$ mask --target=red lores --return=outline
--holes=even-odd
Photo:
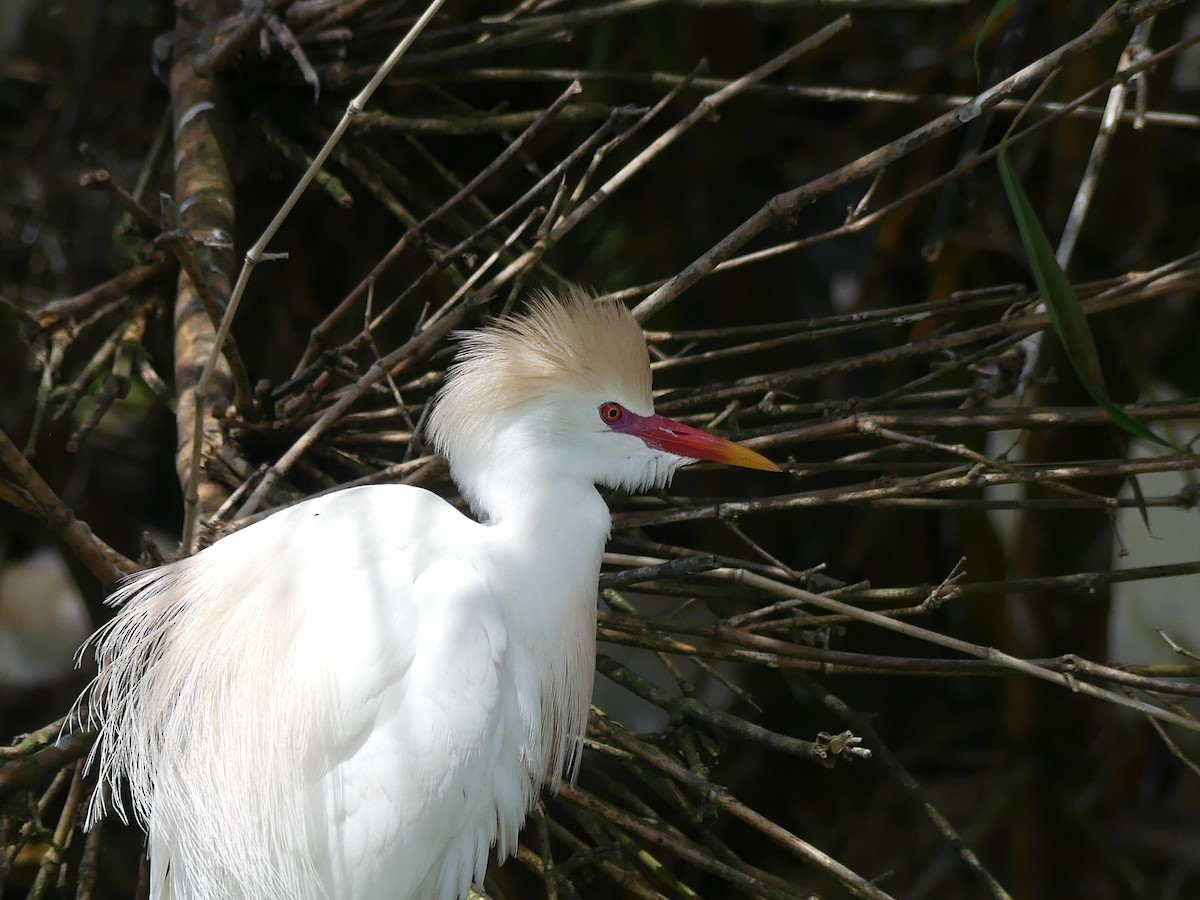
[[[600,417],[612,430],[636,436],[651,448],[694,459],[713,461],[729,465],[767,471],[781,471],[775,463],[753,450],[700,429],[681,423],[660,415],[641,416],[614,402],[606,402],[599,407]]]

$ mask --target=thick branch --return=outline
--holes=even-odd
[[[138,566],[120,554],[95,535],[87,525],[75,517],[74,513],[57,495],[4,432],[0,430],[0,465],[7,469],[27,496],[20,499],[31,500],[35,504],[37,514],[76,554],[103,586],[111,586],[122,577],[138,570]],[[28,512],[28,505],[14,504]]]
[[[193,252],[206,279],[202,289],[222,307],[228,302],[236,259],[232,244],[234,219],[234,179],[229,163],[232,138],[231,103],[220,77],[204,77],[194,70],[194,54],[186,51],[172,66],[170,80],[176,141],[175,195],[180,227],[194,239]],[[185,271],[180,273],[175,308],[175,366],[178,439],[176,469],[186,496],[195,496],[202,518],[212,515],[227,497],[227,489],[201,471],[193,484],[190,472],[197,410],[196,387],[200,373],[214,348],[215,326],[197,287]],[[203,399],[203,458],[218,456],[223,440],[217,415],[227,407],[231,393],[231,373],[223,359],[216,368]]]

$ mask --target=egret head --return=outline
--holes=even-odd
[[[641,330],[631,313],[621,303],[596,300],[577,287],[557,296],[546,292],[536,296],[525,313],[467,334],[429,419],[429,432],[436,446],[450,461],[452,473],[472,505],[488,507],[486,481],[501,479],[520,481],[519,474],[529,472],[545,482],[561,476],[634,491],[667,485],[677,468],[700,459],[777,472],[777,466],[752,450],[654,414],[648,350]]]

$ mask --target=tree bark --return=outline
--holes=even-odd
[[[200,373],[214,349],[215,325],[203,299],[206,291],[212,309],[225,309],[237,263],[233,242],[235,205],[234,178],[230,163],[233,149],[232,109],[228,90],[221,75],[207,76],[197,73],[194,63],[203,48],[196,44],[183,50],[173,62],[170,75],[175,141],[175,197],[179,228],[191,237],[193,254],[205,279],[195,284],[186,271],[180,271],[175,307],[175,371],[177,402],[177,435],[176,470],[186,497],[195,493],[200,521],[212,515],[230,494],[227,487],[207,475],[204,461],[219,455],[224,438],[219,419],[230,402],[232,377],[225,359],[219,361],[201,403],[195,394]],[[195,416],[203,416],[203,444],[200,470],[192,485]]]

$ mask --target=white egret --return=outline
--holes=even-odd
[[[478,522],[427,490],[397,485],[362,486],[307,500],[226,537],[195,555],[135,576],[112,595],[121,612],[93,639],[102,670],[85,695],[88,719],[100,730],[94,757],[122,817],[120,784],[127,783],[134,813],[148,831],[152,897],[174,900],[388,900],[461,898],[484,873],[492,845],[502,859],[513,851],[524,816],[542,785],[573,773],[578,763],[593,681],[597,576],[611,520],[595,484],[635,491],[667,484],[677,468],[699,458],[772,471],[777,466],[752,450],[654,414],[647,348],[639,327],[624,306],[572,293],[538,298],[526,314],[468,334],[434,406],[428,429]],[[90,817],[102,814],[104,800],[96,799]]]

